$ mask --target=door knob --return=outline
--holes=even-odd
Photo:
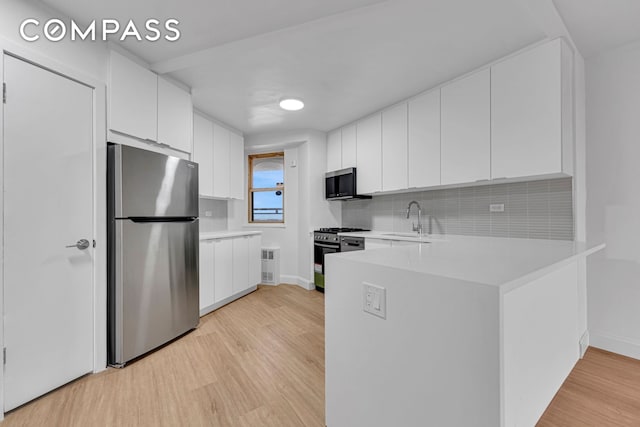
[[[90,246],[90,242],[86,239],[80,239],[80,240],[76,242],[77,243],[70,245],[64,247],[69,248],[74,248],[74,247],[80,250],[82,250],[86,249]]]

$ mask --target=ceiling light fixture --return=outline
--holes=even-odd
[[[294,98],[285,98],[281,100],[279,104],[282,109],[289,111],[296,111],[300,110],[304,108],[304,103],[302,100]]]

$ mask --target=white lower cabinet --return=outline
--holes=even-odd
[[[213,305],[215,303],[214,282],[215,268],[214,270],[215,248],[215,240],[204,240],[200,241],[199,254],[199,295],[200,309]]]
[[[384,239],[380,239],[366,238],[365,241],[365,250],[373,249],[386,248],[390,248],[392,245],[391,240]]]
[[[235,294],[246,290],[249,286],[248,261],[249,252],[248,247],[248,236],[244,236],[242,237],[233,239],[233,258],[232,262],[233,268],[233,293]]]
[[[200,275],[200,316],[208,313],[244,295],[249,290],[260,283],[261,256],[261,235],[246,235],[200,241],[199,269]]]
[[[213,262],[214,266],[214,293],[215,297],[214,302],[218,303],[223,300],[232,296],[233,292],[233,272],[232,268],[233,248],[233,241],[230,239],[213,240],[215,245]]]

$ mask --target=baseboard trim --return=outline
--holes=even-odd
[[[288,275],[281,275],[281,283],[292,284],[299,286],[307,290],[315,290],[315,287],[314,283],[306,279],[302,278],[298,276]]]
[[[590,336],[590,345],[597,348],[640,360],[640,342],[632,339],[591,331]]]
[[[200,310],[200,317],[201,317],[229,303],[257,290],[257,286],[255,285],[247,289],[224,299],[218,302],[208,306]]]

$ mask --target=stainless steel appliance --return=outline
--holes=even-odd
[[[326,254],[341,252],[341,242],[338,233],[354,232],[363,231],[369,231],[359,228],[321,228],[318,230],[314,231],[314,283],[317,291],[324,292],[325,283],[324,280],[324,258]],[[359,250],[357,240],[361,240],[361,249],[364,249],[364,239],[342,236],[342,239],[347,239],[345,246],[345,250]]]
[[[341,236],[340,239],[340,252],[345,252],[356,251],[365,249],[365,240],[363,237]]]
[[[199,234],[198,211],[198,164],[189,161],[128,146],[109,144],[108,152],[108,364],[119,367],[198,326],[199,317],[199,287],[198,262]]]
[[[326,173],[325,178],[325,196],[327,200],[338,200],[361,199],[370,199],[372,196],[358,195],[357,192],[357,175],[356,168],[346,168],[339,170]]]

